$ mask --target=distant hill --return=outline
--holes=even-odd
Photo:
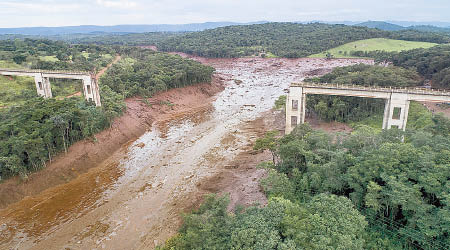
[[[48,36],[66,34],[71,34],[104,33],[133,33],[156,32],[174,32],[197,31],[201,31],[209,29],[234,25],[246,25],[264,23],[266,21],[261,21],[257,22],[246,23],[226,22],[208,22],[202,23],[180,24],[163,24],[141,25],[126,25],[104,26],[89,25],[56,27],[35,27],[13,28],[0,28],[0,34],[15,34],[41,36]]]
[[[382,30],[391,31],[410,30],[414,30],[426,32],[430,32],[445,33],[450,34],[450,27],[445,27],[432,25],[428,24],[426,25],[418,23],[414,25],[408,26],[402,26],[400,25],[382,21],[368,21],[362,23],[354,24],[354,26],[359,26],[371,28],[377,28]],[[411,22],[410,23],[414,24],[415,23]],[[446,23],[440,23],[442,24],[440,25],[444,24]],[[404,23],[408,23],[409,22],[404,22]]]
[[[396,31],[404,29],[406,29],[405,27],[398,25],[386,22],[380,21],[368,21],[361,23],[353,25],[356,26],[361,26],[371,28],[377,28],[383,30],[392,31]]]
[[[417,30],[421,31],[434,32],[436,32],[446,33],[450,34],[450,27],[440,27],[429,25],[419,25],[415,26],[411,26],[407,28]]]
[[[422,26],[426,25],[427,26],[446,27],[450,27],[450,22],[424,22],[406,21],[392,21],[386,20],[386,22],[398,25],[405,27],[416,26]]]

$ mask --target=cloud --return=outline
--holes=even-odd
[[[138,4],[137,3],[133,1],[123,0],[113,0],[115,1],[109,0],[97,0],[96,3],[101,6],[108,8],[134,8],[138,6]]]
[[[63,3],[51,1],[46,1],[24,2],[6,1],[4,2],[0,2],[0,13],[15,13],[18,15],[25,13],[29,11],[37,14],[41,13],[58,13],[68,11],[79,10],[81,7],[81,5],[76,3]]]
[[[221,0],[84,0],[0,0],[0,27],[83,25],[90,24],[102,25],[133,24],[188,23],[194,22],[225,21],[246,22],[263,20],[274,21],[311,21],[315,20],[332,21],[396,20],[433,21],[450,21],[450,0],[398,0],[394,1],[390,0],[313,0]]]

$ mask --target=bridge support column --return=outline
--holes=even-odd
[[[302,87],[290,87],[289,92],[286,99],[286,121],[285,134],[291,133],[294,128],[300,123],[305,123],[306,105],[306,94],[304,92]]]
[[[39,73],[34,76],[35,83],[38,95],[42,96],[45,98],[50,98],[52,97],[51,86],[49,78],[41,76],[43,75]]]
[[[389,99],[386,100],[384,115],[383,122],[383,129],[391,129],[392,127],[396,127],[404,131],[406,128],[410,102],[408,99],[408,94],[392,93]]]
[[[99,90],[98,84],[95,78],[96,77],[89,76],[91,77],[84,77],[83,80],[83,89],[84,95],[87,101],[93,101],[96,105],[97,106],[101,106]]]

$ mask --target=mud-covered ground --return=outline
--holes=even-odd
[[[211,59],[195,58],[216,68],[217,72],[215,78],[223,82],[225,89],[212,98],[208,98],[208,93],[201,94],[202,88],[191,87],[171,91],[156,101],[169,100],[175,104],[158,107],[145,104],[137,99],[128,101],[127,119],[112,129],[98,135],[99,143],[81,142],[73,148],[77,154],[60,157],[60,165],[63,169],[69,163],[76,173],[79,168],[85,170],[62,181],[50,180],[44,184],[46,191],[36,192],[16,203],[12,204],[0,211],[0,249],[152,249],[175,233],[181,223],[180,214],[196,207],[206,192],[230,193],[232,202],[230,208],[237,204],[266,203],[265,198],[259,189],[258,180],[265,174],[263,170],[254,167],[261,161],[270,160],[270,154],[253,152],[252,147],[255,140],[267,130],[278,129],[282,131],[284,118],[279,112],[271,111],[274,101],[285,92],[291,82],[301,81],[304,77],[328,72],[334,67],[372,61],[357,59],[266,59],[254,58],[232,59]],[[74,157],[88,160],[97,155],[97,161],[87,168],[73,163]],[[131,141],[113,139],[123,136],[130,128],[143,135],[135,140],[130,136]],[[104,161],[100,156],[104,151],[102,147],[109,148]],[[16,192],[11,188],[7,192]]]

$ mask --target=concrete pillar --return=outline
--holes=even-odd
[[[42,96],[45,98],[50,98],[52,97],[51,86],[50,81],[48,77],[43,77],[41,73],[38,73],[34,75],[34,77],[35,83],[38,95]]]
[[[306,92],[305,94],[302,90],[302,97],[301,114],[301,119],[300,121],[302,124],[305,123],[306,111]]]
[[[90,76],[86,76],[82,78],[83,84],[83,90],[85,98],[87,101],[91,101],[95,103],[97,107],[98,106],[101,106],[99,91],[98,85],[96,79]]]
[[[391,98],[390,96],[389,98],[385,100],[385,106],[383,120],[382,129],[387,129],[388,125],[389,116],[390,112]]]
[[[305,119],[306,101],[306,96],[304,92],[302,87],[298,87],[290,87],[289,92],[286,99],[286,119],[285,134],[291,133],[294,128],[300,123],[304,123]]]
[[[43,96],[46,98],[51,98],[52,96],[50,80],[50,78],[46,77],[41,78],[43,79],[43,87],[45,95]]]
[[[95,77],[92,78],[92,83],[94,94],[94,98],[96,106],[101,106],[100,92],[99,88],[98,83]]]
[[[42,74],[38,73],[40,74],[36,74],[34,77],[37,93],[37,94],[41,96],[46,97],[45,91],[44,88],[44,84]]]
[[[405,130],[406,128],[410,102],[408,99],[408,94],[396,93],[392,93],[390,97],[386,102],[385,110],[384,114],[383,123],[383,129],[390,129],[395,126],[399,129]]]

